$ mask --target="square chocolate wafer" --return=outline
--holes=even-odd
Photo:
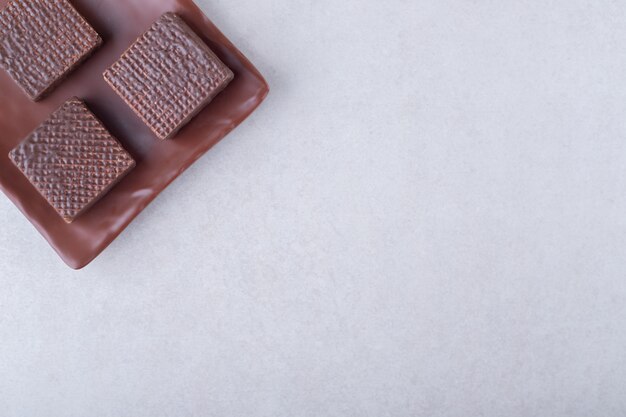
[[[152,130],[161,139],[171,138],[218,94],[223,90],[234,77],[233,73],[186,23],[175,13],[166,13],[157,20],[104,74],[105,80]]]
[[[5,8],[0,11],[0,65],[26,93],[30,98],[36,101],[42,98],[48,93],[66,76],[102,44],[102,39],[67,0],[11,0]]]
[[[63,218],[66,222],[70,223],[104,195],[135,166],[134,160],[93,114],[81,100],[73,97],[58,109],[20,144],[10,152],[9,157],[48,202]]]

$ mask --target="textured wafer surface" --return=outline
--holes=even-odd
[[[0,13],[0,64],[33,100],[39,99],[47,93],[74,68],[94,51],[102,42],[100,37],[67,0],[12,0]]]
[[[154,132],[161,139],[170,138],[187,122],[215,97],[233,79],[233,73],[193,31],[180,17],[172,13],[166,13],[122,55],[123,56],[105,72],[104,78],[111,86]]]
[[[75,98],[68,101],[9,154],[10,158],[36,188],[66,221],[71,221],[91,205],[128,172],[136,164],[132,158],[89,110],[83,102]]]

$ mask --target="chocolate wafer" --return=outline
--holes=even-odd
[[[105,80],[152,130],[161,139],[169,139],[223,90],[234,77],[233,73],[182,19],[174,13],[166,13],[157,20],[104,74]]]
[[[36,101],[42,98],[48,93],[66,76],[95,50],[103,41],[95,31],[67,0],[11,0],[0,13],[0,65],[26,93],[30,98]]]
[[[99,199],[135,166],[134,160],[91,112],[81,100],[73,97],[63,105],[11,152],[9,157],[41,194],[63,218],[66,222],[70,223]]]

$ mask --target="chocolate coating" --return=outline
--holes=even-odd
[[[42,98],[47,94],[77,66],[102,44],[102,39],[67,0],[12,0],[0,13],[0,67],[4,68],[30,98],[36,101]]]
[[[56,111],[21,143],[9,153],[10,158],[40,193],[65,221],[70,223],[98,200],[135,166],[135,162],[119,143],[79,99],[73,97]]]
[[[268,94],[268,86],[262,76],[231,42],[210,22],[191,0],[73,0],[73,4],[104,38],[104,46],[80,67],[45,100],[35,103],[28,99],[5,72],[0,71],[0,187],[70,267],[79,268],[85,266],[107,247],[152,200],[188,167],[252,113]],[[102,75],[143,32],[147,28],[163,14],[171,11],[179,15],[235,74],[235,78],[221,93],[178,133],[174,140],[160,141],[103,79]],[[112,134],[119,139],[137,162],[137,166],[96,204],[68,226],[49,204],[42,204],[41,196],[9,158],[7,154],[56,109],[72,96],[81,97]],[[128,247],[131,256],[140,256],[145,249],[140,246]],[[0,0],[0,7],[5,6],[8,0]],[[36,240],[34,233],[30,238]]]
[[[135,112],[153,131],[161,139],[171,138],[185,124],[223,90],[234,77],[233,73],[193,31],[180,17],[173,13],[166,13],[157,20],[122,56],[115,64],[104,73],[104,78]]]

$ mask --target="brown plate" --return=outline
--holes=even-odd
[[[32,102],[10,78],[6,72],[0,70],[0,188],[16,205],[70,267],[77,269],[84,267],[103,251],[155,197],[196,160],[239,124],[257,108],[269,92],[267,83],[256,69],[214,25],[191,0],[73,0],[72,2],[104,39],[103,46],[45,99],[38,103]],[[159,16],[168,11],[176,12],[196,31],[213,50],[235,73],[235,80],[172,140],[162,141],[158,139],[104,81],[102,74],[138,36],[142,34]],[[68,225],[63,220],[10,161],[7,153],[71,96],[81,97],[138,162],[135,169],[90,210]],[[9,0],[0,0],[0,7],[5,7]]]

